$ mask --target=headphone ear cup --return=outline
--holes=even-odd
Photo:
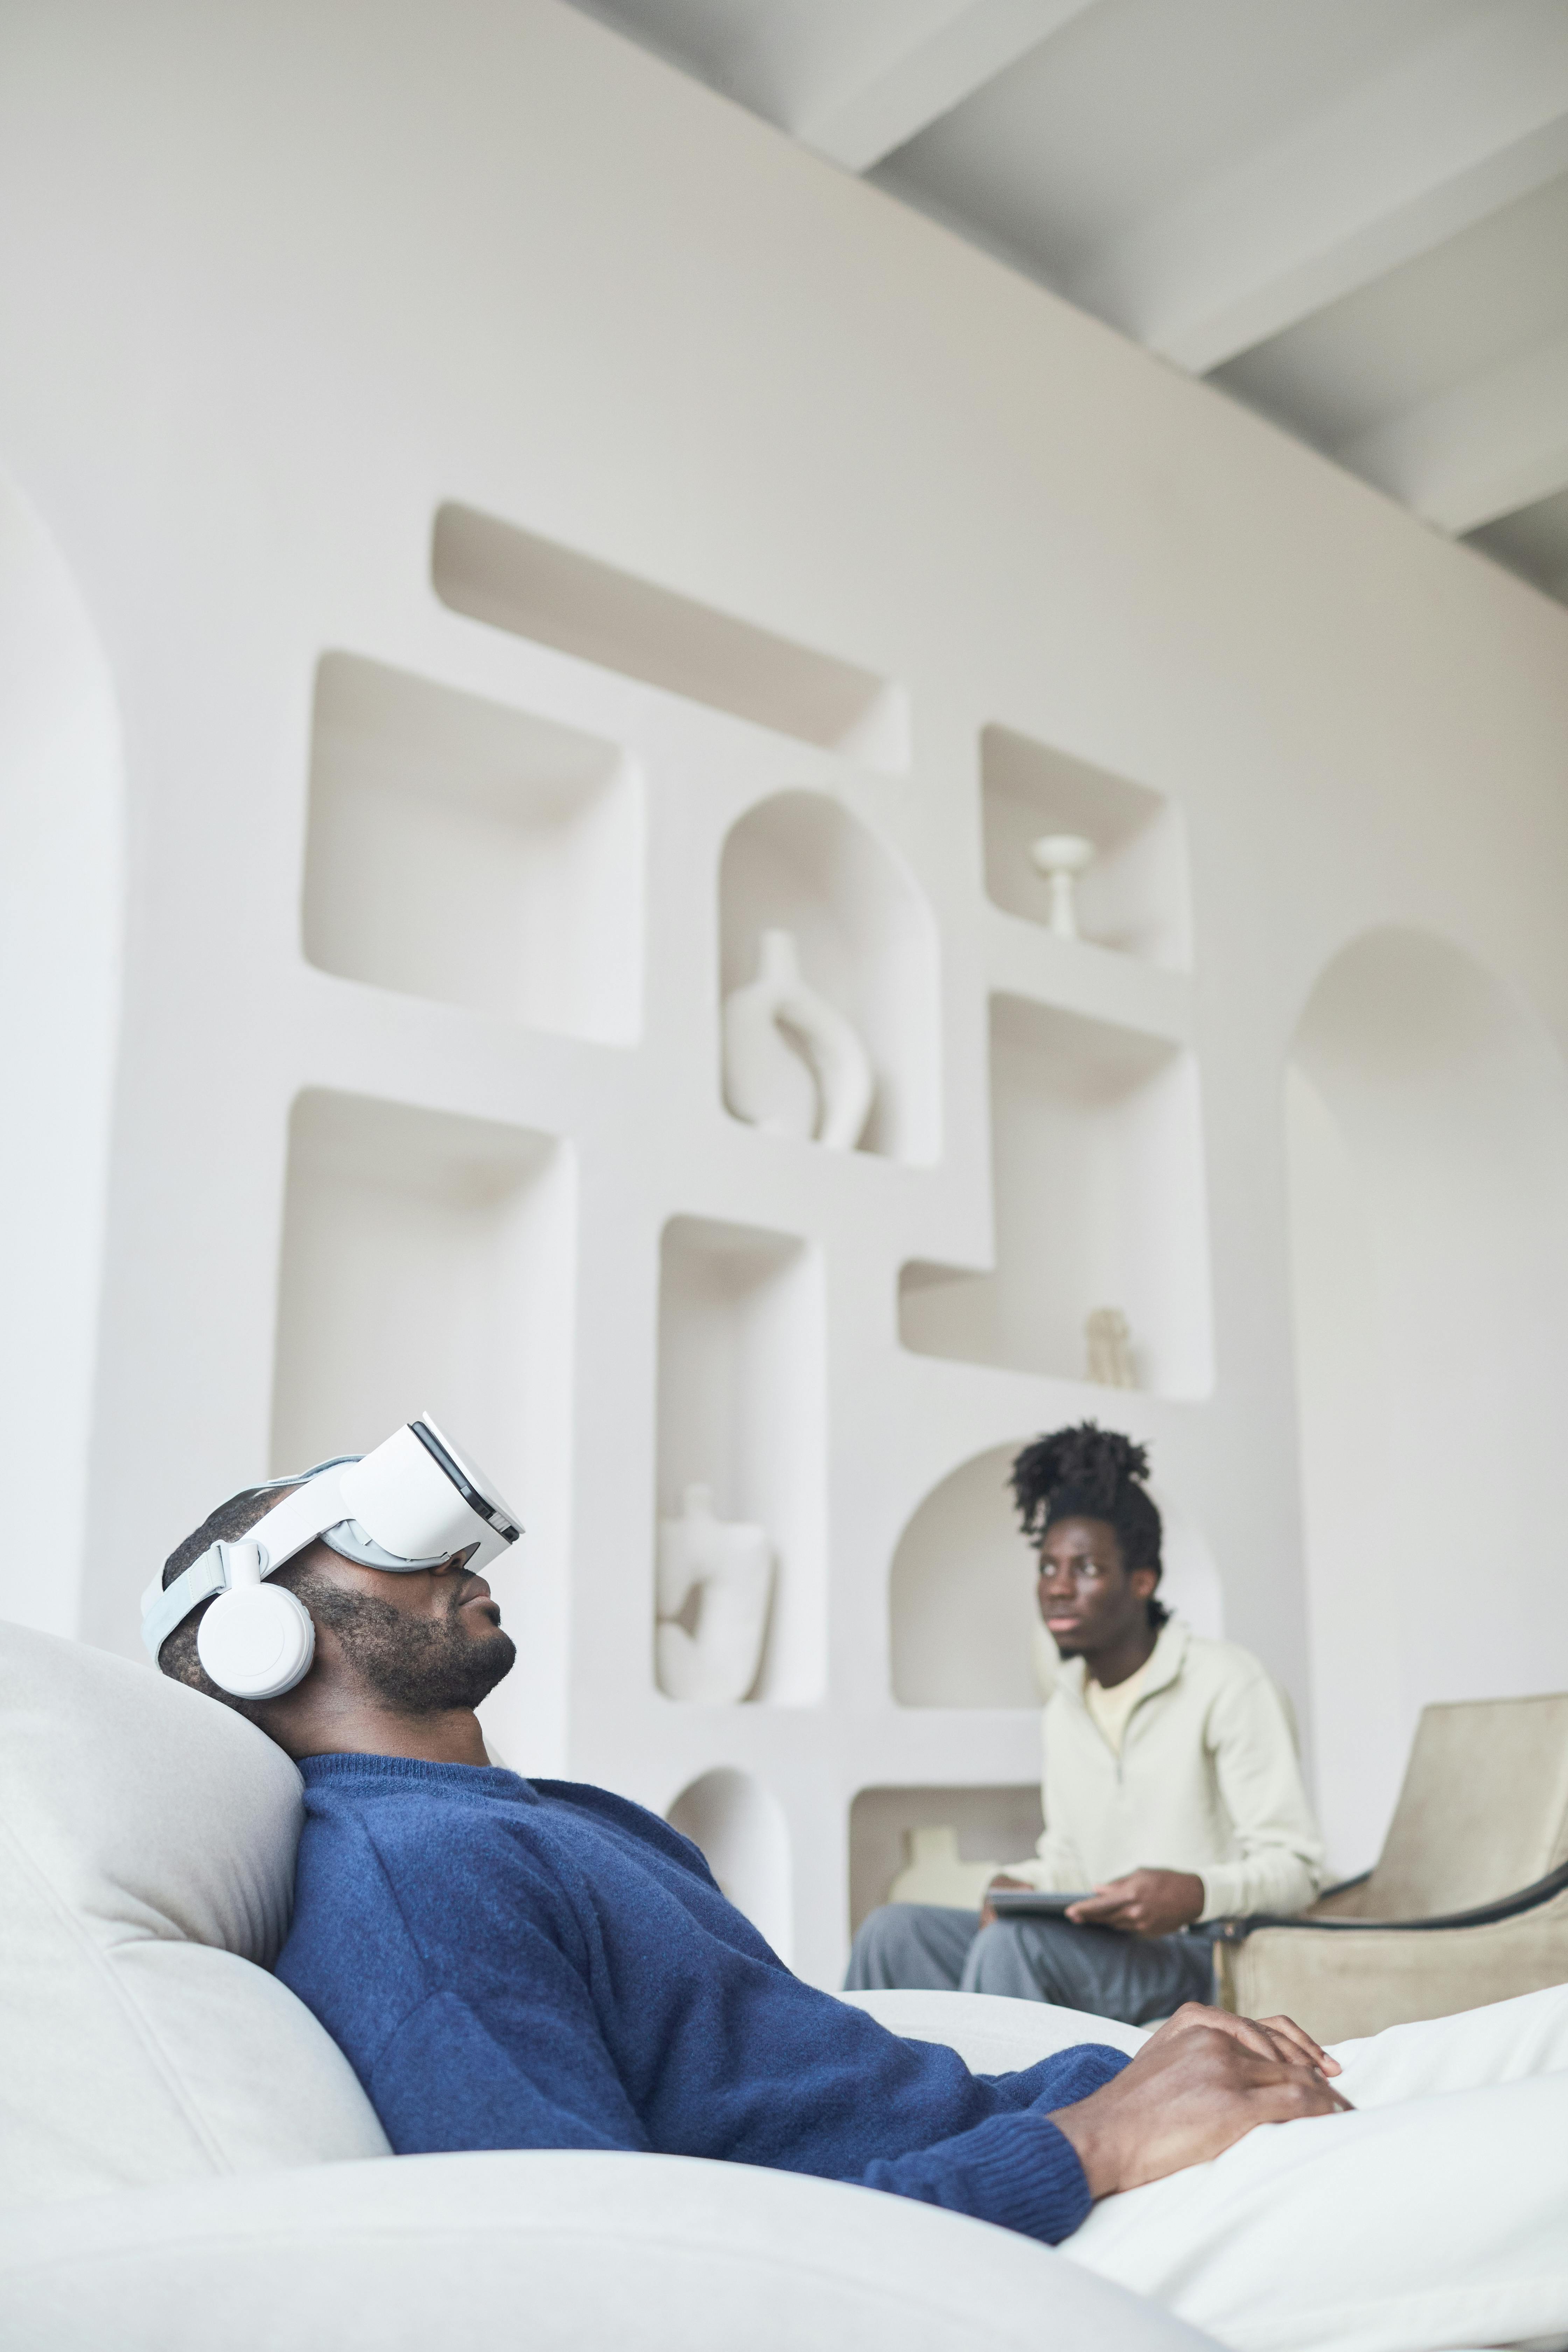
[[[275,1697],[297,1686],[308,1672],[314,1654],[314,1627],[308,1612],[295,1595],[281,1586],[266,1583],[237,1587],[218,1595],[208,1607],[197,1630],[199,1662],[214,1685],[229,1695],[255,1701]]]

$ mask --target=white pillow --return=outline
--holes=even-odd
[[[388,2143],[347,2062],[304,2007],[267,1972],[287,1932],[303,1800],[299,1774],[281,1750],[231,1710],[149,1670],[78,1643],[0,1623],[0,2012],[8,2020],[0,2083],[0,2201],[33,2202],[273,2167],[386,2155]]]

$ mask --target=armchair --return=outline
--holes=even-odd
[[[1428,1706],[1423,1712],[1385,1843],[1373,1869],[1329,1891],[1308,1911],[1289,1919],[1260,1915],[1226,1921],[1215,1946],[1216,1998],[1234,2012],[1293,2015],[1325,2043],[1373,2033],[1393,2024],[1450,2014],[1568,1980],[1568,1695]]]

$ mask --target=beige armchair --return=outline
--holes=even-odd
[[[1288,2012],[1325,2042],[1373,2033],[1392,2024],[1448,2014],[1568,1980],[1568,1695],[1433,1706],[1424,1709],[1384,1850],[1373,1870],[1331,1890],[1296,1917],[1253,1916],[1226,1921],[1215,1946],[1216,1998],[1230,2011],[1257,2016]]]

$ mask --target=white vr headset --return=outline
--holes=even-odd
[[[458,1453],[427,1415],[421,1415],[364,1456],[338,1456],[295,1478],[267,1482],[291,1490],[239,1540],[216,1543],[166,1588],[156,1579],[142,1597],[142,1639],[155,1664],[168,1636],[199,1606],[217,1595],[197,1631],[198,1655],[210,1681],[232,1696],[256,1700],[279,1696],[301,1682],[313,1658],[315,1628],[297,1596],[264,1580],[318,1538],[345,1559],[395,1574],[447,1567],[461,1555],[476,1572],[498,1558],[521,1534],[521,1527],[490,1480]]]

